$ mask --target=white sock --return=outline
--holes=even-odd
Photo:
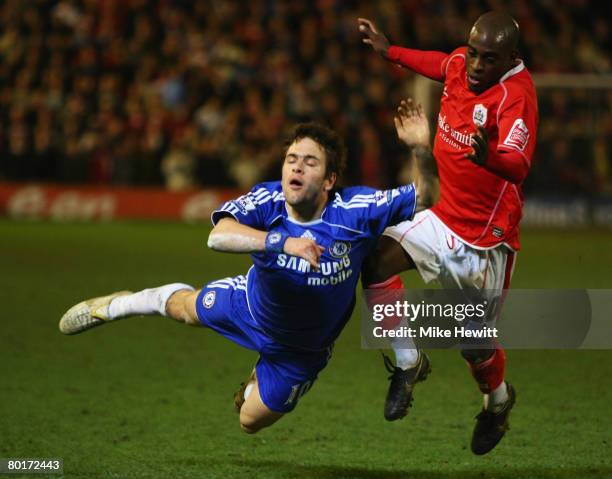
[[[508,398],[507,386],[504,380],[498,387],[489,394],[484,394],[484,408],[491,411],[496,412],[502,409]]]
[[[417,364],[419,356],[419,351],[416,349],[407,349],[403,348],[397,349],[394,348],[394,351],[396,359],[396,366],[401,369],[406,370],[413,367]]]
[[[174,283],[154,288],[147,289],[125,296],[120,296],[112,300],[108,309],[108,317],[111,319],[116,319],[132,315],[137,315],[158,314],[166,316],[166,304],[171,295],[180,290],[185,290],[194,291],[193,287],[189,285],[180,283]]]
[[[404,370],[414,367],[417,363],[419,358],[419,351],[414,342],[413,338],[407,337],[391,337],[389,342],[395,354],[396,362],[396,366]],[[396,327],[396,330],[400,329],[402,326],[406,326],[407,322],[405,316]]]
[[[396,362],[396,366],[404,370],[414,367],[417,363],[419,358],[419,351],[411,338],[400,338],[394,337],[389,340],[395,354]]]
[[[252,381],[250,382],[249,382],[245,388],[243,395],[244,399],[245,401],[251,393],[254,387],[254,382]]]

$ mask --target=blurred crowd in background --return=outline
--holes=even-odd
[[[360,40],[356,20],[360,16],[374,19],[394,44],[449,52],[465,42],[471,24],[484,11],[505,6],[517,19],[522,30],[521,54],[531,72],[610,74],[612,43],[606,3],[583,0],[497,1],[410,0],[227,1],[129,0],[4,0],[0,6],[0,179],[52,181],[114,185],[162,185],[175,190],[214,185],[248,188],[260,180],[278,177],[283,139],[294,122],[313,119],[329,124],[345,137],[349,150],[349,167],[345,182],[363,182],[380,188],[398,183],[409,155],[396,139],[392,118],[399,100],[406,96],[414,75],[385,62]],[[549,89],[539,91],[541,123],[534,170],[527,185],[528,191],[587,194],[612,192],[612,88],[595,90]]]

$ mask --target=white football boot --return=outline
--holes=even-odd
[[[134,293],[131,291],[120,291],[106,296],[89,299],[79,303],[69,309],[62,317],[59,323],[59,330],[63,333],[69,335],[77,334],[110,321],[112,320],[108,317],[108,308],[112,300],[120,296],[128,295]]]

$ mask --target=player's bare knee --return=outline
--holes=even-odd
[[[184,317],[184,321],[188,324],[192,326],[200,326],[201,324],[197,313],[196,304],[200,291],[192,291],[187,293],[183,299]]]
[[[410,257],[405,251],[399,242],[387,236],[382,236],[378,241],[374,251],[365,259],[362,270],[362,280],[365,287],[370,285],[382,283],[394,275],[406,270],[414,268],[414,263]]]
[[[182,320],[186,325],[193,326],[202,326],[202,324],[196,315],[195,317],[186,312],[182,318]]]
[[[477,364],[487,360],[496,352],[494,347],[489,348],[462,348],[461,353],[462,357],[467,361],[472,364]]]
[[[176,320],[191,325],[199,325],[199,320],[195,311],[195,301],[197,297],[197,292],[186,290],[179,290],[170,296],[166,304],[166,311],[167,315]]]
[[[365,288],[371,285],[381,283],[388,279],[392,275],[389,271],[382,257],[375,252],[367,257],[364,262],[362,272],[362,281]]]
[[[252,417],[252,416],[241,413],[240,416],[240,426],[243,432],[250,434],[255,434],[266,426],[261,423],[258,419]]]
[[[395,274],[394,268],[388,266],[382,257],[373,254],[366,259],[362,272],[362,280],[365,287],[376,284],[382,283]]]
[[[168,299],[166,303],[166,314],[170,317],[174,319],[180,320],[181,312],[182,312],[181,303],[178,298],[178,292],[174,292]]]
[[[251,425],[244,424],[241,420],[240,424],[241,430],[247,434],[256,434],[261,428],[254,427]]]
[[[375,266],[375,261],[371,256],[366,257],[364,261],[362,269],[362,283],[364,288],[367,288],[369,285],[377,283],[376,282],[375,276],[373,271]]]

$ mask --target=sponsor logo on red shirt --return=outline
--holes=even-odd
[[[505,145],[516,148],[523,151],[527,145],[529,138],[529,132],[527,127],[524,121],[520,118],[515,121],[506,138],[503,145]]]

